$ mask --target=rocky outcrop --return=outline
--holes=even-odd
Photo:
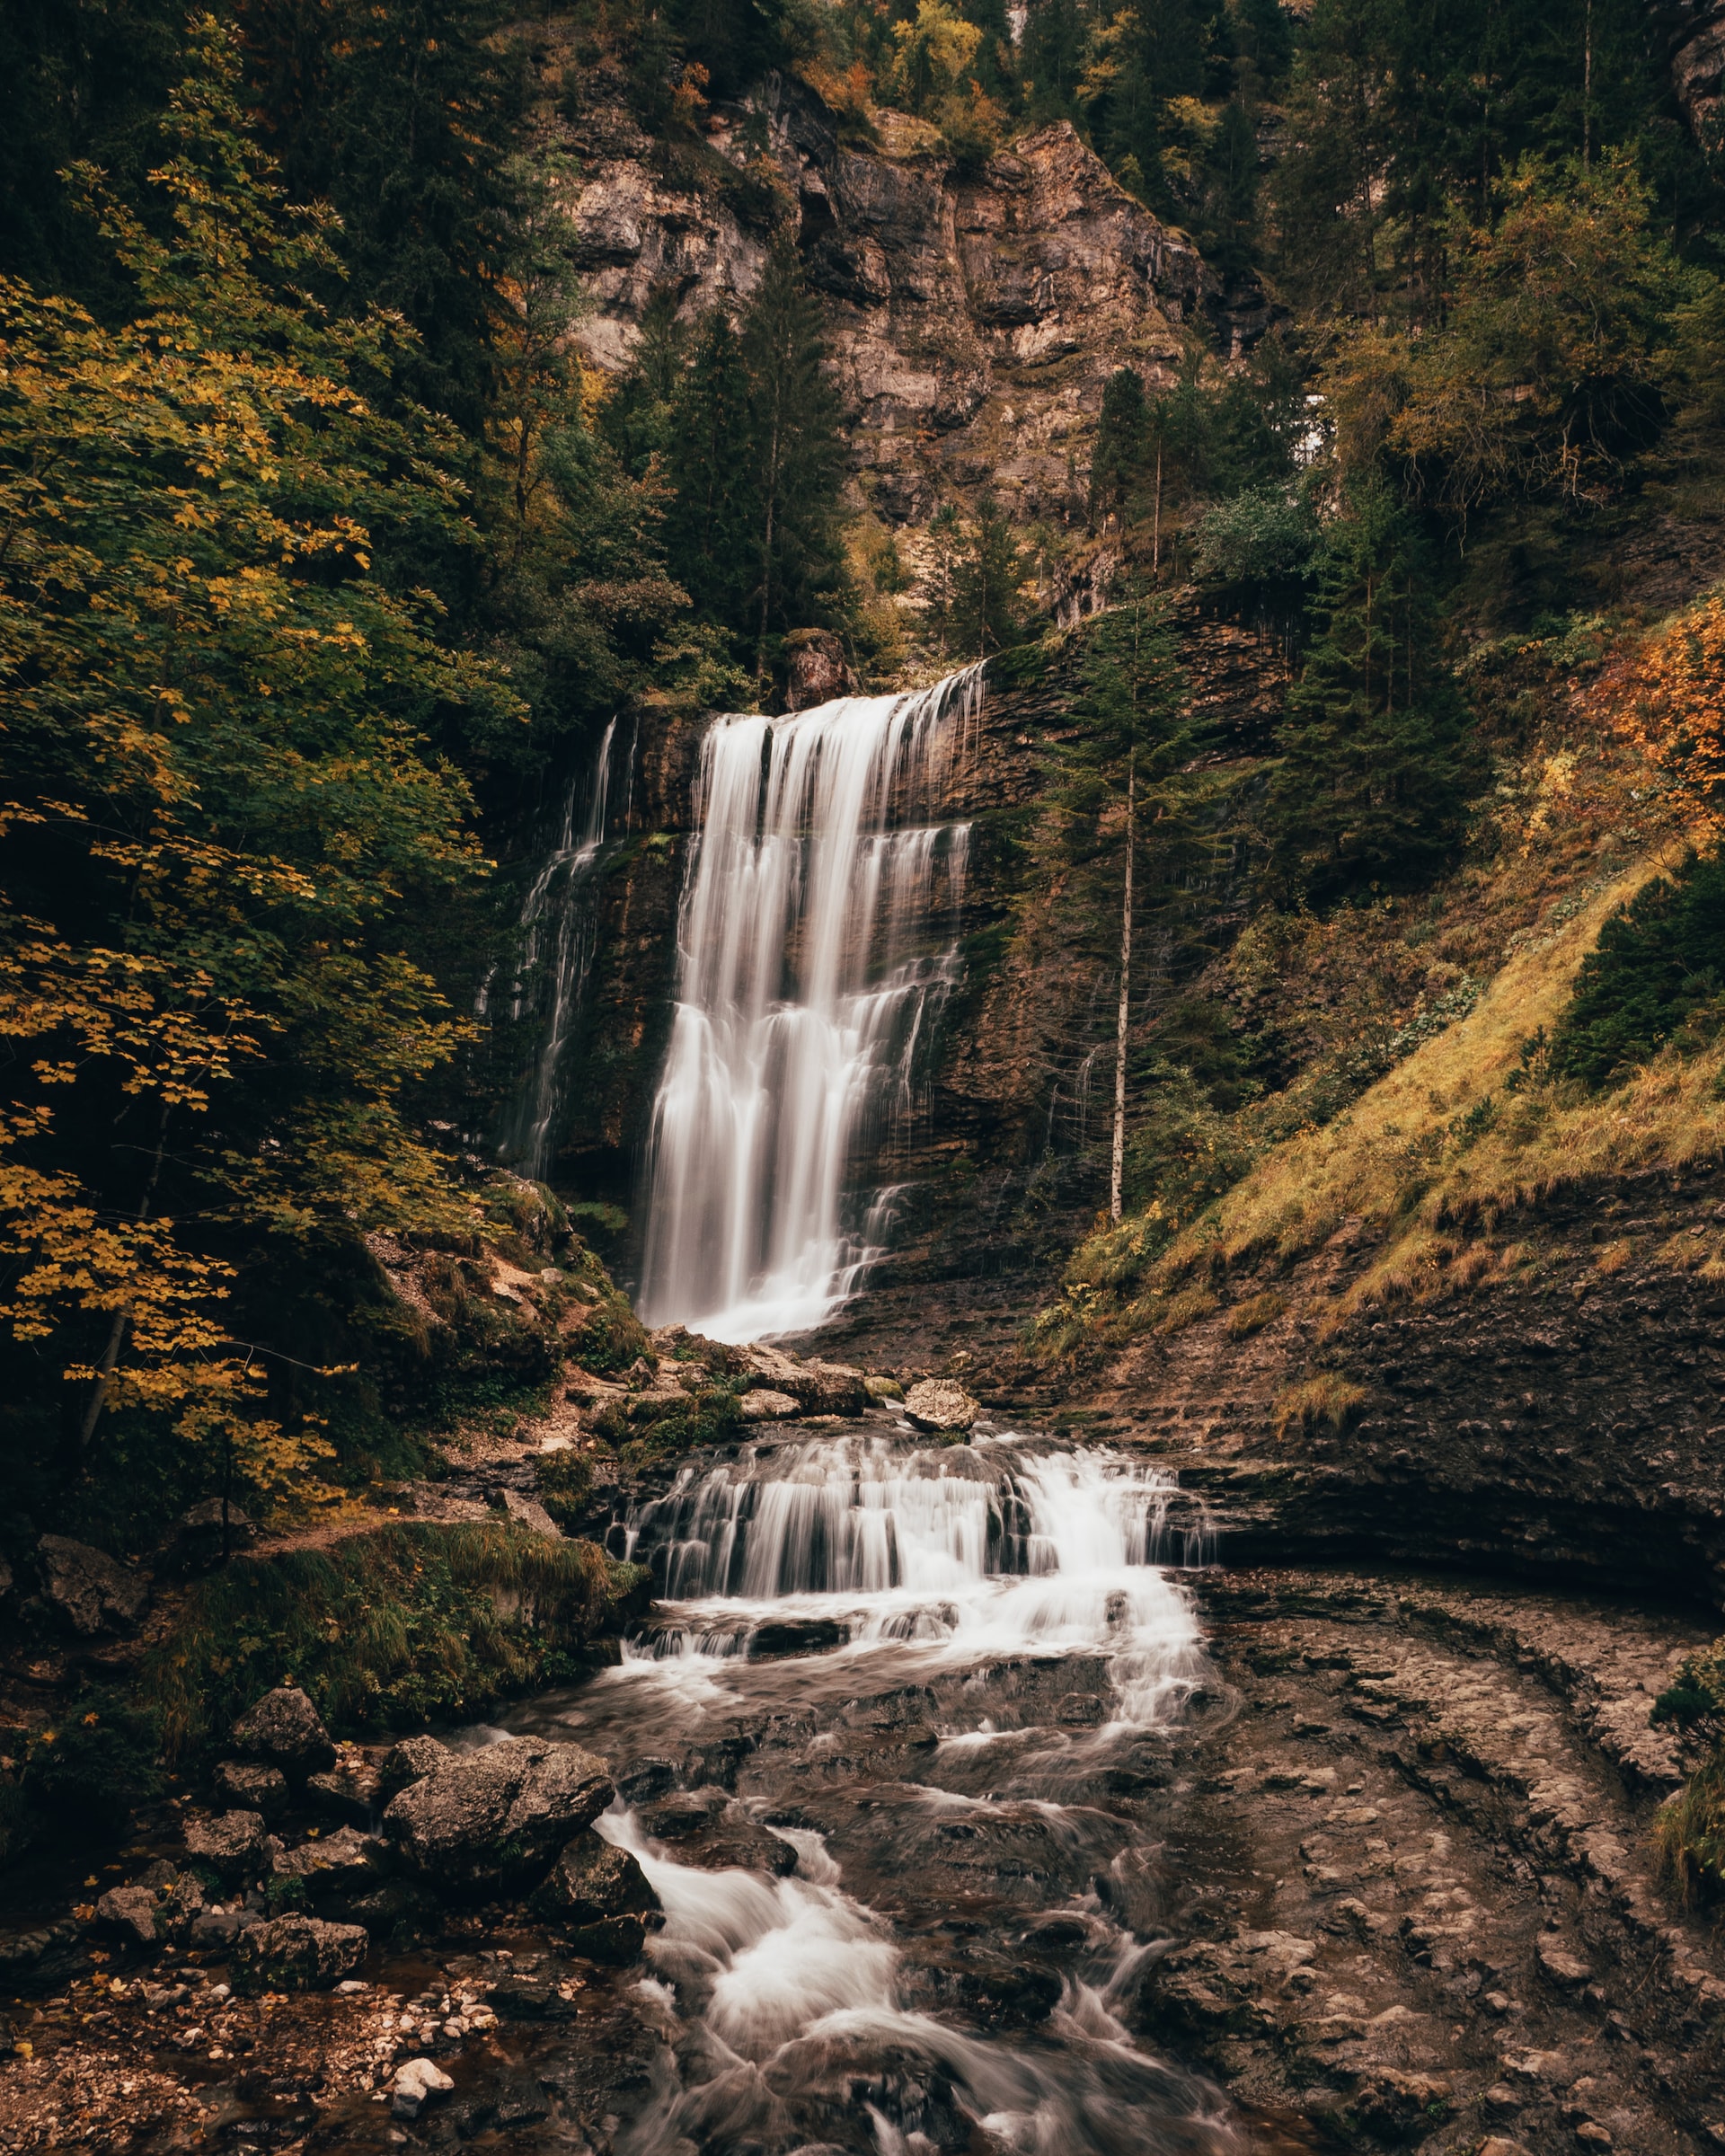
[[[266,1836],[262,1816],[254,1811],[235,1810],[214,1816],[189,1820],[185,1832],[185,1846],[195,1868],[224,1886],[234,1886],[255,1878],[266,1859]]]
[[[1190,239],[1137,203],[1064,120],[1012,142],[978,171],[961,171],[933,129],[889,110],[878,114],[873,144],[845,138],[818,95],[796,80],[772,78],[751,110],[718,107],[706,141],[706,183],[678,178],[599,76],[572,131],[579,177],[567,202],[594,306],[575,331],[588,357],[609,371],[626,365],[650,299],[669,289],[686,315],[747,296],[760,277],[772,224],[787,219],[825,311],[834,373],[848,405],[853,464],[863,495],[889,523],[924,522],[941,499],[991,491],[1020,517],[1084,515],[1089,444],[1108,374],[1129,363],[1153,381],[1172,380],[1187,324],[1198,320],[1228,353],[1248,343],[1269,318],[1261,293],[1226,294]],[[746,184],[747,138],[765,120],[771,182]]]
[[[1179,1332],[1136,1341],[1116,1363],[1097,1401],[1117,1429],[1156,1445],[1214,1509],[1227,1559],[1371,1556],[1597,1582],[1710,1604],[1725,1601],[1725,1354],[1717,1339],[1725,1294],[1697,1255],[1711,1247],[1725,1192],[1725,1172],[1707,1170],[1562,1189],[1498,1218],[1489,1249],[1516,1253],[1509,1270],[1461,1251],[1448,1288],[1432,1301],[1376,1305],[1337,1330],[1326,1315],[1379,1247],[1361,1222],[1341,1222],[1325,1248],[1278,1278],[1283,1313],[1243,1339],[1231,1331],[1231,1312],[1267,1289],[1265,1277],[1216,1281],[1213,1310]],[[1278,1412],[1293,1385],[1319,1365],[1359,1392],[1340,1427]]]
[[[456,1755],[393,1798],[384,1815],[384,1830],[408,1869],[443,1894],[481,1895],[533,1884],[545,1873],[560,1849],[595,1819],[615,1793],[603,1762],[576,1745],[513,1737],[479,1751]]]
[[[960,1437],[973,1427],[979,1412],[978,1403],[957,1383],[944,1380],[925,1380],[913,1385],[905,1396],[905,1414],[915,1427],[924,1432]]]
[[[1709,149],[1718,147],[1721,103],[1725,99],[1725,0],[1650,0],[1650,12],[1656,31],[1664,42],[1676,97],[1698,140]]]
[[[564,1848],[535,1896],[534,1906],[541,1915],[569,1927],[567,1943],[571,1953],[603,1964],[626,1966],[641,1957],[649,1922],[659,1920],[660,1903],[634,1857],[588,1832],[577,1837]]]

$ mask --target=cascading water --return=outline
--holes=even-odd
[[[575,1027],[596,949],[595,874],[603,855],[607,832],[617,721],[614,719],[605,730],[592,770],[573,779],[565,800],[559,839],[528,888],[521,915],[524,936],[521,973],[513,986],[510,1016],[518,1021],[526,1009],[531,982],[543,974],[547,992],[544,1022],[536,1058],[507,1117],[500,1152],[534,1177],[544,1177],[548,1165],[564,1054]]]
[[[615,2139],[620,2156],[792,2156],[794,2152],[916,2156],[986,2148],[1010,2156],[1233,2156],[1277,2145],[1235,2127],[1216,2090],[1140,2047],[1131,2033],[1133,1988],[1156,1948],[1154,1834],[1124,1791],[1167,1780],[1145,1751],[1167,1747],[1206,1671],[1192,1601],[1168,1567],[1203,1557],[1203,1524],[1165,1473],[1121,1454],[980,1435],[963,1446],[935,1446],[876,1425],[845,1436],[763,1445],[683,1473],[666,1495],[634,1508],[623,1537],[666,1595],[650,1630],[590,1685],[511,1718],[604,1751],[626,1790],[598,1831],[640,1862],[665,1912],[639,1994],[665,2046],[665,2068],[644,2107]],[[783,1865],[691,1851],[687,1824],[703,1807],[785,1856]],[[710,1786],[718,1761],[739,1794]],[[672,1779],[692,1793],[652,1801]]]
[[[969,826],[937,818],[979,702],[981,671],[973,667],[913,695],[843,699],[788,718],[720,717],[703,740],[693,846],[680,915],[677,1014],[653,1115],[641,1311],[652,1325],[681,1321],[711,1338],[735,1341],[817,1326],[850,1291],[877,1252],[867,1241],[871,1192],[854,1188],[859,1155],[880,1126],[914,1112],[917,1056],[933,1006],[957,978],[955,915],[962,897]]]

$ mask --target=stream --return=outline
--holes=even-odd
[[[618,1666],[580,1687],[530,1701],[508,1716],[509,1730],[573,1738],[608,1757],[622,1793],[599,1831],[636,1855],[665,1908],[638,1991],[665,2049],[645,2103],[614,2144],[635,2156],[782,2156],[836,2149],[898,2156],[935,2150],[1211,2156],[1267,2144],[1238,2125],[1217,2090],[1134,2040],[1128,2012],[1135,1984],[1158,1948],[1163,1864],[1143,1799],[1172,1781],[1171,1736],[1186,1717],[1218,1712],[1181,1567],[1202,1556],[1201,1524],[1166,1475],[1122,1455],[1003,1434],[942,1447],[882,1419],[857,1431],[745,1448],[737,1460],[694,1465],[616,1530],[632,1557],[651,1565],[664,1598]]]

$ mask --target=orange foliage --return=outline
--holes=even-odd
[[[1620,733],[1641,752],[1659,775],[1670,809],[1695,828],[1696,838],[1716,843],[1725,832],[1725,597],[1714,593],[1666,623],[1600,678],[1593,700]]]

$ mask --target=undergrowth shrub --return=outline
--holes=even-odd
[[[615,1626],[642,1574],[611,1561],[592,1543],[554,1542],[502,1523],[456,1526],[406,1522],[320,1548],[233,1563],[193,1590],[175,1627],[146,1660],[139,1691],[146,1710],[158,1715],[169,1760],[198,1755],[266,1690],[291,1680],[309,1692],[335,1734],[358,1736],[472,1716],[510,1693],[570,1681],[591,1669],[596,1644]]]
[[[159,1763],[162,1740],[160,1716],[148,1705],[140,1705],[110,1690],[81,1691],[57,1721],[32,1735],[22,1763],[20,1785],[33,1811],[57,1826],[104,1834],[119,1831],[135,1807],[159,1798],[164,1786]]]

